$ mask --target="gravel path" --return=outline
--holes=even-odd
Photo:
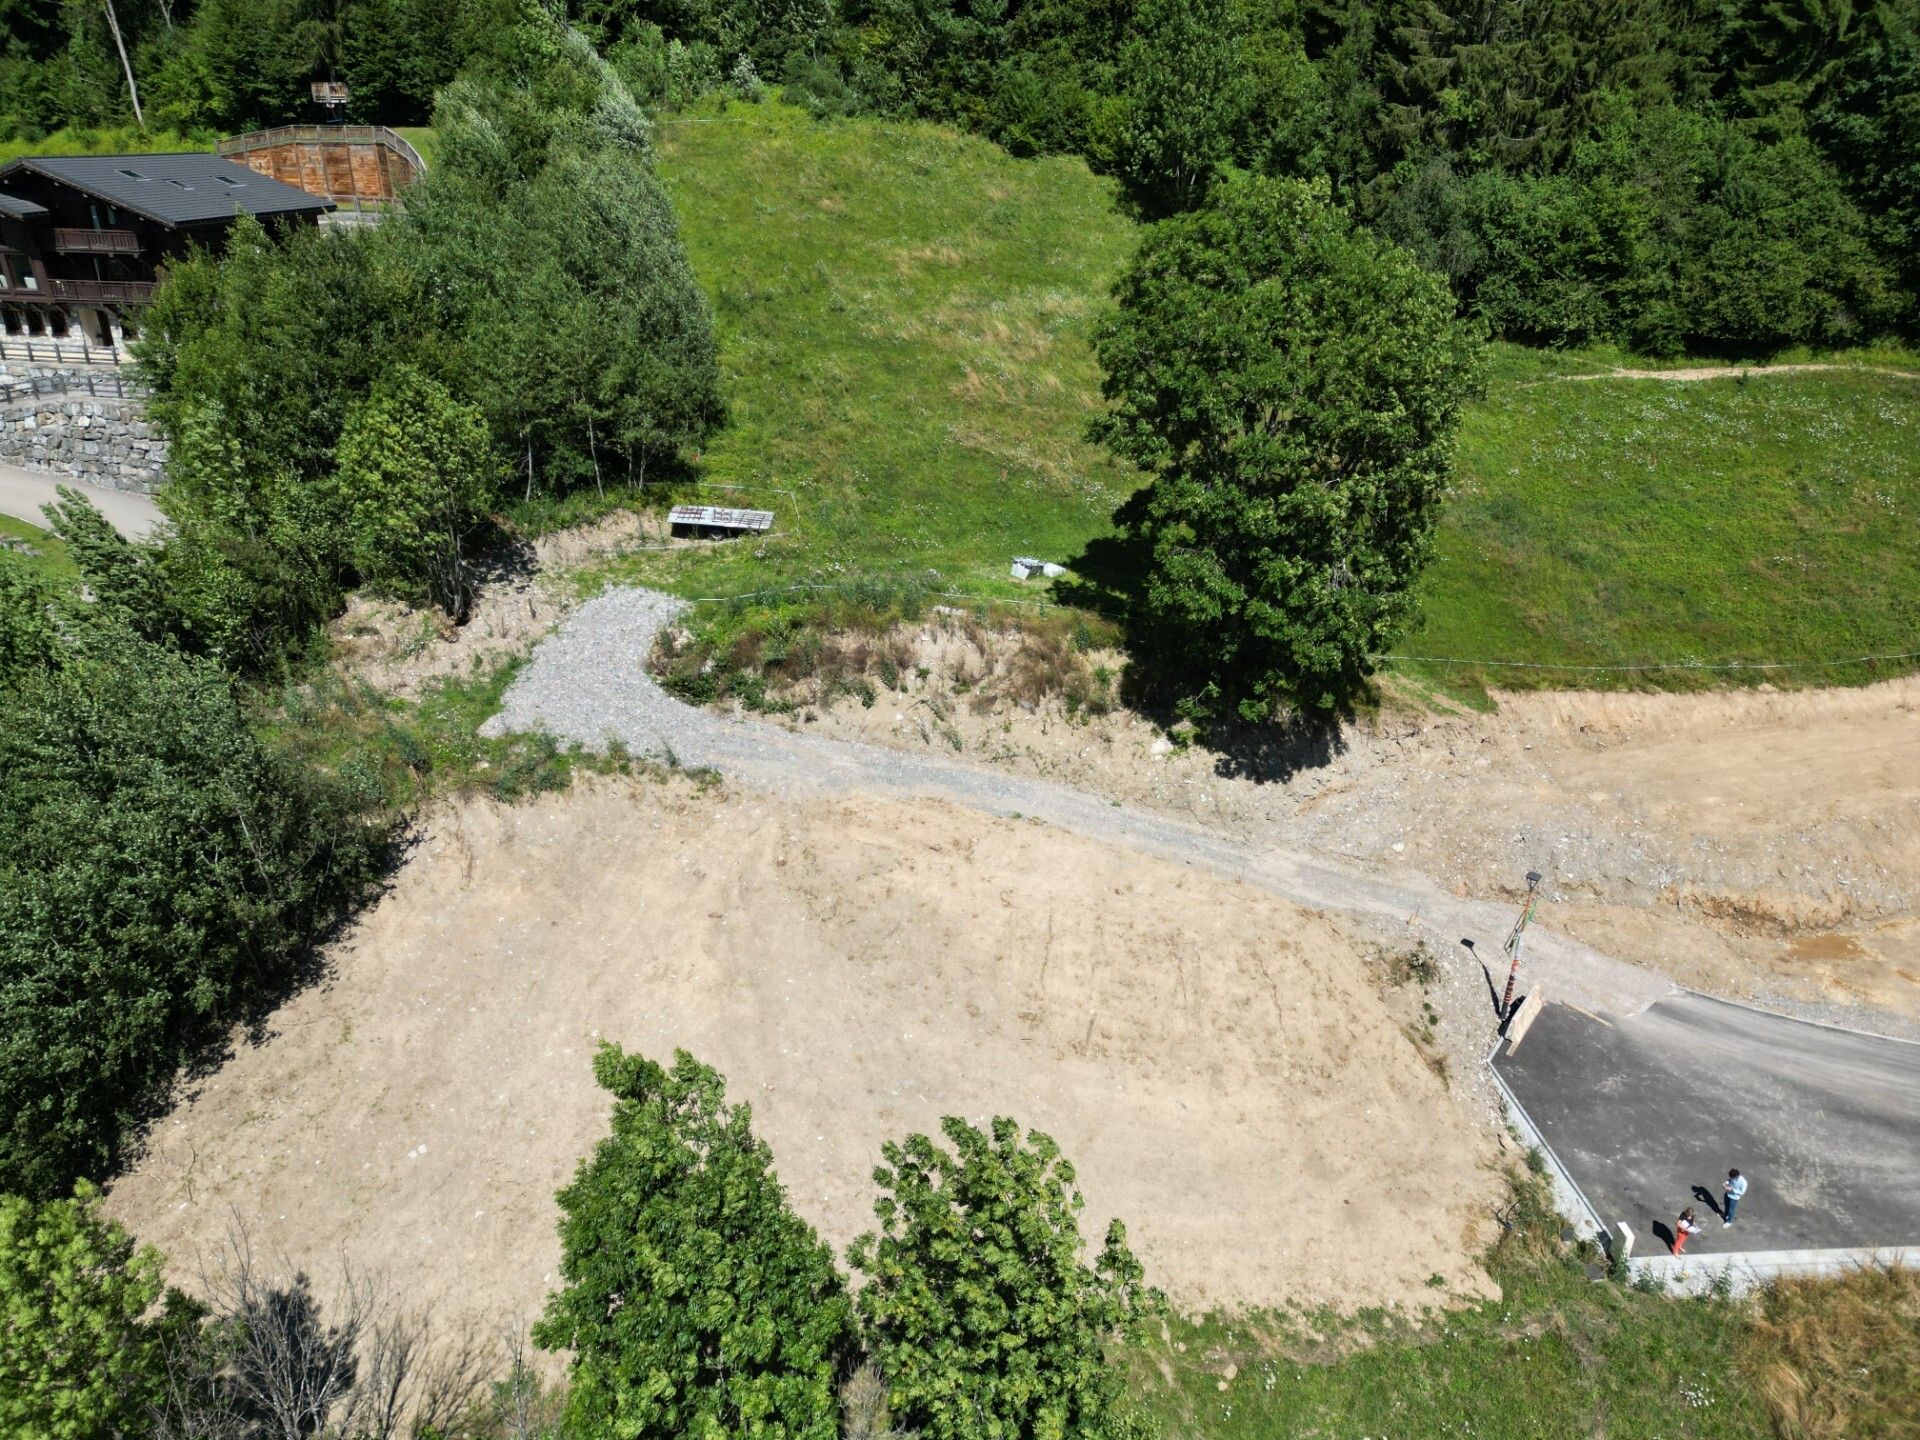
[[[1035,818],[1089,837],[1191,864],[1246,881],[1312,909],[1339,912],[1375,938],[1403,945],[1424,938],[1446,965],[1465,1048],[1485,1046],[1493,1025],[1474,955],[1495,968],[1502,964],[1499,947],[1512,920],[1511,907],[1457,898],[1415,875],[1377,873],[1302,852],[1243,844],[1199,826],[1125,807],[1067,787],[924,756],[799,733],[686,705],[663,691],[647,669],[656,634],[684,610],[682,602],[655,591],[613,589],[582,606],[538,647],[482,733],[492,735],[537,730],[596,749],[616,740],[637,754],[690,767],[711,767],[736,782],[788,790],[805,787],[939,798],[999,816]],[[1536,928],[1529,936],[1526,971],[1559,999],[1611,1014],[1636,1014],[1672,988],[1668,977],[1622,962],[1550,930]]]

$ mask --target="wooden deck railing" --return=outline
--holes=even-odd
[[[96,303],[145,303],[151,299],[156,289],[156,281],[114,281],[59,279],[49,279],[50,293],[55,299]]]
[[[52,230],[54,250],[68,253],[113,254],[138,254],[140,249],[138,238],[133,232],[124,230],[93,230],[82,228],[56,227]]]

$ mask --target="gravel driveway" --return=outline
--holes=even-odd
[[[1481,1038],[1458,1036],[1462,1048],[1483,1047],[1492,1030],[1492,1008],[1480,1009],[1482,976],[1461,939],[1471,939],[1482,962],[1500,965],[1499,947],[1512,920],[1510,907],[1458,898],[1415,875],[1375,873],[1296,851],[1245,845],[1192,824],[1131,809],[1064,786],[865,744],[828,739],[692,707],[665,693],[647,668],[656,635],[686,608],[674,597],[638,588],[618,588],[587,602],[539,645],[482,734],[540,731],[596,749],[617,740],[634,753],[688,767],[711,767],[733,782],[784,789],[802,786],[937,798],[1003,817],[1031,817],[1095,839],[1207,868],[1261,887],[1311,909],[1338,912],[1389,944],[1425,938],[1445,963],[1459,1015],[1485,1017]],[[1525,972],[1558,999],[1614,1014],[1636,1014],[1672,989],[1668,977],[1622,962],[1545,928],[1530,931]]]

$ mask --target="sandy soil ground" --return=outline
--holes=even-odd
[[[818,731],[1003,766],[1202,821],[1252,843],[1267,839],[1429,875],[1461,895],[1516,895],[1529,868],[1546,874],[1551,924],[1622,958],[1649,964],[1697,987],[1732,997],[1877,1009],[1920,1020],[1920,676],[1858,689],[1668,695],[1577,692],[1499,695],[1492,715],[1390,711],[1333,737],[1293,737],[1245,754],[1178,749],[1154,726],[1127,711],[1073,719],[1053,700],[1024,706],[1005,698],[1003,681],[1019,663],[1012,637],[967,638],[963,621],[945,620],[906,635],[898,689],[878,688],[874,705],[811,706],[791,723]]]
[[[871,1224],[871,1174],[882,1140],[935,1126],[940,1116],[1008,1113],[1055,1136],[1079,1168],[1092,1236],[1118,1213],[1155,1281],[1183,1306],[1428,1304],[1490,1286],[1473,1262],[1502,1186],[1493,1141],[1395,1022],[1356,948],[1328,922],[1249,887],[1023,821],[995,820],[942,804],[743,796],[664,783],[597,781],[511,809],[473,801],[434,814],[392,890],[333,952],[330,980],[297,996],[154,1130],[147,1156],[111,1190],[110,1211],[163,1250],[185,1284],[239,1208],[258,1245],[326,1277],[336,1256],[406,1276],[410,1298],[489,1328],[536,1313],[558,1264],[553,1194],[604,1131],[606,1104],[588,1072],[593,1047],[607,1038],[661,1057],[681,1045],[718,1067],[753,1110],[798,1208],[838,1247]]]

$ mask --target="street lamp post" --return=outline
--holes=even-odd
[[[1529,871],[1526,876],[1528,889],[1522,911],[1503,947],[1510,958],[1509,974],[1500,1009],[1501,1022],[1503,1026],[1511,1015],[1525,931],[1533,915],[1537,901],[1537,891],[1543,877],[1539,872]]]

